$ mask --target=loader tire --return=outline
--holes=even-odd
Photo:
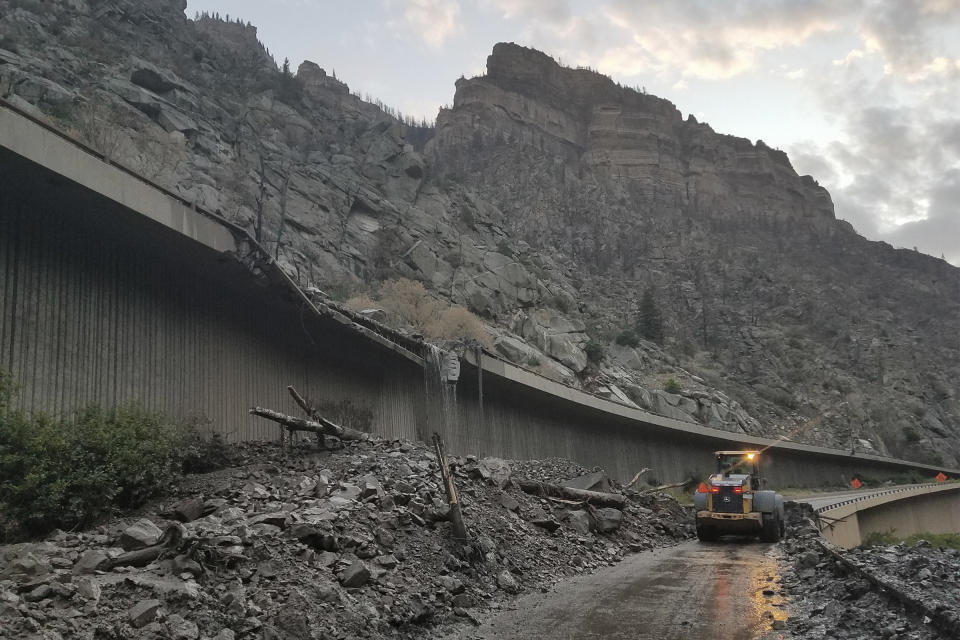
[[[777,512],[762,514],[762,528],[760,534],[760,540],[764,542],[777,542],[781,539],[783,531],[783,523]]]
[[[719,532],[714,527],[707,525],[702,525],[698,523],[696,526],[696,532],[698,540],[702,542],[714,542],[718,540],[720,536]]]

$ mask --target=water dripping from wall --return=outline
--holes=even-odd
[[[449,434],[457,428],[457,382],[459,378],[459,356],[453,351],[445,351],[436,345],[428,344],[425,346],[424,369],[427,424],[427,428],[421,436],[427,439],[431,433]]]

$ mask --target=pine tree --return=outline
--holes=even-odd
[[[664,335],[663,330],[663,321],[661,313],[656,303],[655,295],[653,287],[648,287],[644,293],[641,302],[637,326],[637,332],[645,338],[659,344],[663,342]]]

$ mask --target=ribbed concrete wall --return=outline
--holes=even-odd
[[[382,434],[412,435],[424,388],[419,367],[394,357],[386,367],[376,348],[331,322],[321,323],[311,312],[281,300],[272,300],[266,292],[237,290],[214,278],[217,262],[173,251],[158,228],[134,226],[132,237],[119,237],[88,211],[71,210],[74,203],[55,191],[43,195],[0,187],[0,367],[13,373],[19,385],[18,405],[25,409],[64,413],[94,402],[104,406],[133,402],[177,416],[204,415],[233,440],[277,437],[272,423],[247,415],[249,406],[258,405],[296,412],[284,386],[292,384],[308,397],[339,402],[350,400],[373,414],[373,427]]]
[[[585,465],[602,467],[613,477],[626,482],[642,469],[650,468],[646,478],[666,482],[680,481],[690,476],[702,477],[715,471],[713,451],[724,449],[758,449],[764,451],[762,468],[772,487],[844,486],[857,474],[880,478],[912,470],[910,466],[896,460],[845,456],[842,452],[806,447],[703,428],[689,423],[677,423],[676,428],[668,428],[578,403],[568,398],[549,395],[487,373],[483,381],[484,398],[481,418],[477,369],[465,363],[458,386],[456,420],[443,431],[451,450],[524,459],[558,457],[576,460]],[[937,471],[923,468],[922,473],[932,478]]]

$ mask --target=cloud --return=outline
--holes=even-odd
[[[822,109],[839,121],[843,138],[829,142],[799,144],[790,150],[794,165],[802,172],[810,172],[832,192],[837,216],[848,221],[868,238],[885,240],[896,246],[913,247],[935,256],[943,255],[955,264],[960,264],[960,125],[954,106],[960,93],[960,76],[913,78],[883,71],[889,62],[878,65],[870,56],[848,58],[842,65],[826,64],[810,85],[819,95]],[[911,41],[916,47],[926,37],[919,33]]]
[[[907,247],[915,247],[929,254],[944,257],[953,264],[960,265],[960,247],[957,240],[960,236],[960,169],[953,169],[940,177],[936,184],[929,190],[930,199],[927,218],[903,224],[891,232],[888,237],[892,243]]]
[[[388,25],[396,31],[404,31],[411,32],[426,44],[429,48],[439,49],[452,37],[462,32],[463,28],[460,22],[460,3],[456,0],[404,0],[404,8],[401,19],[389,21]]]
[[[517,19],[525,21],[533,21],[555,25],[561,25],[571,21],[572,13],[568,0],[480,0],[480,5],[498,11],[505,19]]]
[[[859,21],[859,31],[868,52],[877,52],[886,62],[886,71],[911,81],[922,80],[934,75],[957,72],[960,67],[956,39],[935,37],[936,32],[941,32],[960,26],[960,0],[880,0],[867,3]]]
[[[765,52],[801,46],[815,36],[838,29],[856,5],[849,0],[746,0],[735,3],[722,3],[711,0],[657,0],[653,2],[637,3],[631,0],[612,0],[604,12],[609,22],[627,41],[613,44],[599,56],[602,70],[631,75],[641,72],[667,73],[710,79],[726,79],[758,67]]]

